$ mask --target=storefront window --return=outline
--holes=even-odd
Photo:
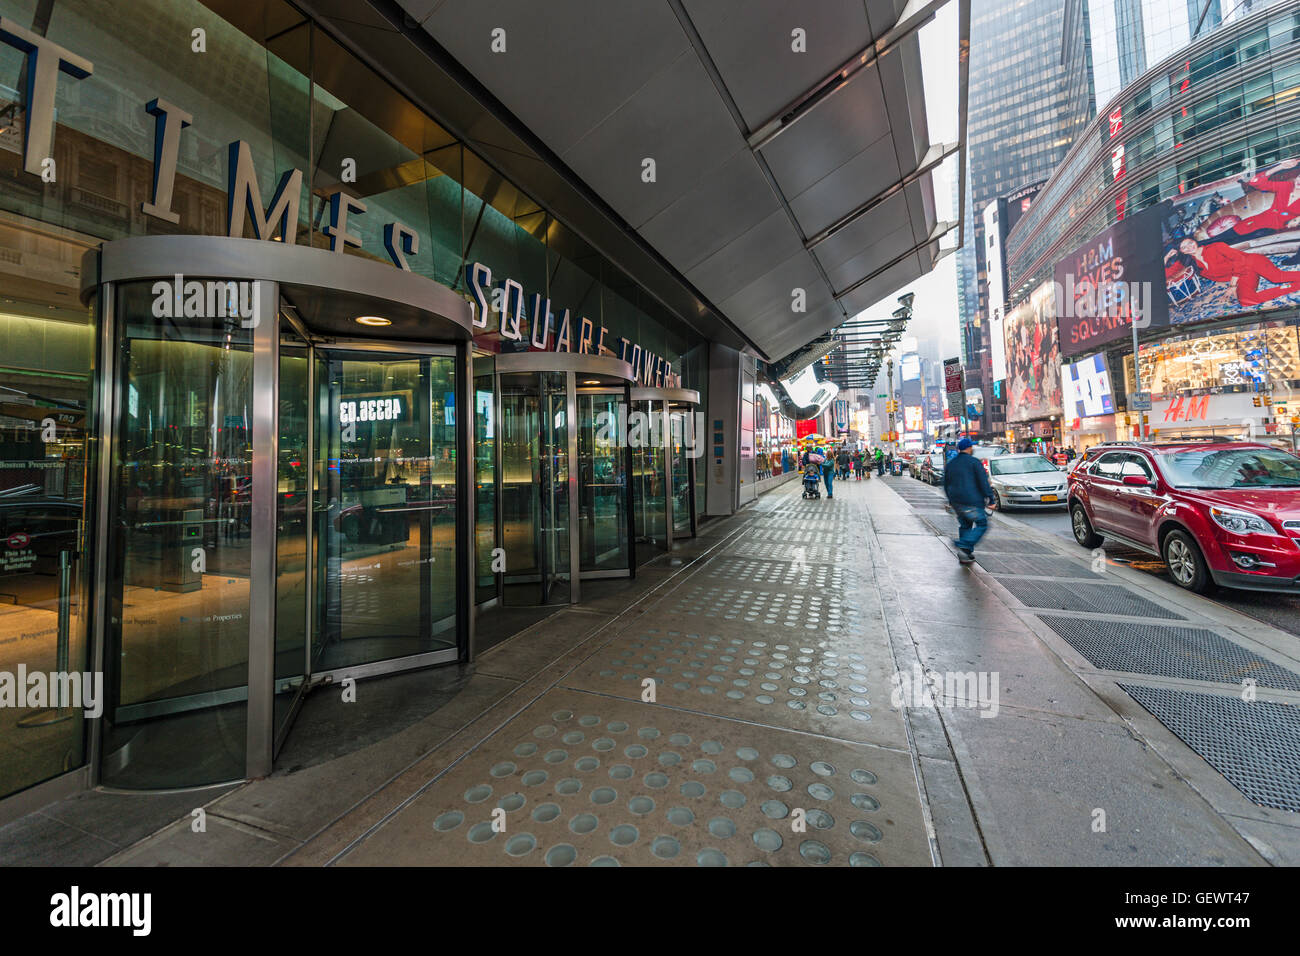
[[[1142,348],[1140,363],[1143,390],[1158,396],[1201,391],[1263,391],[1272,388],[1295,386],[1300,379],[1300,344],[1297,340],[1297,326],[1275,323],[1266,325],[1257,324],[1221,333],[1185,337]],[[1134,391],[1131,354],[1124,358],[1129,392]]]

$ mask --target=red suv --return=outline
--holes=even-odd
[[[1097,448],[1068,475],[1068,499],[1073,533],[1080,545],[1095,549],[1104,538],[1162,557],[1175,583],[1201,594],[1219,585],[1252,590],[1300,593],[1300,457],[1262,444],[1222,439],[1108,443]]]

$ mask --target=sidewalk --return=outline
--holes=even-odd
[[[1300,693],[1293,638],[1117,565],[1094,575],[1089,554],[998,514],[973,566],[960,567],[948,542],[950,518],[934,490],[907,478],[838,482],[835,500],[802,501],[796,483],[776,489],[734,518],[707,523],[701,536],[639,571],[636,590],[618,589],[556,614],[484,653],[474,668],[407,675],[416,694],[427,680],[447,699],[432,713],[388,737],[327,762],[284,770],[226,793],[190,794],[194,806],[206,804],[206,832],[193,832],[190,812],[106,859],[107,864],[456,865],[1010,865],[1259,864],[1300,862],[1300,814],[1272,807],[1291,800],[1300,734],[1289,734]],[[946,700],[943,706],[895,706],[893,677],[924,667],[940,673],[997,675],[996,717],[984,695]],[[1199,746],[1198,727],[1221,731],[1203,758],[1152,713]],[[1238,672],[1256,676],[1259,701],[1240,702]],[[1187,718],[1227,707],[1217,723]],[[1233,707],[1261,707],[1243,724]],[[334,726],[347,730],[342,704]]]

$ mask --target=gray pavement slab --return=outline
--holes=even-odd
[[[660,706],[558,689],[543,696],[345,856],[345,865],[653,865],[925,865],[930,859],[910,755],[807,734],[676,711]],[[795,810],[806,815],[802,833]]]

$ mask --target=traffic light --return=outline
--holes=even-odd
[[[1261,407],[1262,404],[1260,395],[1255,395],[1252,400],[1254,407]]]

